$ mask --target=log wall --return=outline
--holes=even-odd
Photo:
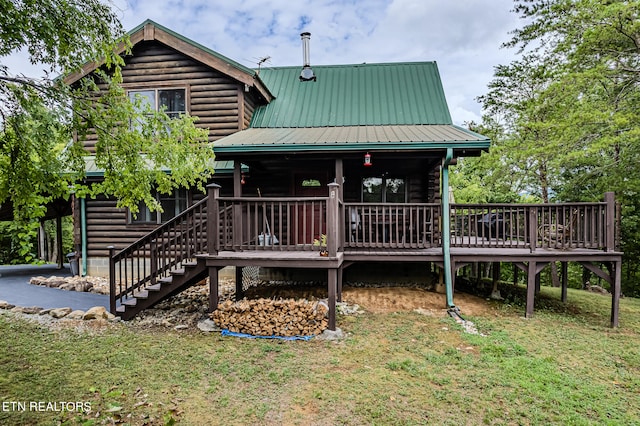
[[[122,69],[123,85],[126,89],[185,88],[187,100],[187,109],[190,115],[199,117],[196,127],[209,129],[209,140],[212,142],[247,127],[257,104],[253,94],[244,92],[245,88],[243,84],[181,53],[158,42],[141,42],[135,46],[131,55],[125,58],[126,65]],[[84,145],[93,154],[97,140],[96,135],[88,135]]]

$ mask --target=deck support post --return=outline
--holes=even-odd
[[[209,268],[209,313],[214,312],[217,308],[218,304],[219,272],[217,265]]]
[[[567,302],[568,274],[568,262],[564,261],[562,262],[561,263],[561,272],[562,276],[561,285],[562,286],[561,293],[561,300],[564,304],[565,303]]]
[[[337,300],[338,302],[342,302],[342,296],[343,276],[343,266],[340,266],[337,271]]]
[[[500,299],[501,297],[499,287],[498,285],[501,273],[501,262],[493,262],[492,267],[492,287],[491,298]]]
[[[337,278],[338,272],[336,268],[328,268],[328,297],[329,317],[328,326],[329,330],[336,331],[336,304],[337,282]]]
[[[621,292],[621,269],[622,263],[621,259],[613,262],[613,274],[611,285],[612,302],[611,313],[611,327],[614,328],[618,327],[619,303]]]
[[[536,261],[532,260],[528,264],[528,268],[527,290],[526,303],[525,318],[529,318],[533,316],[534,308],[534,303],[536,284],[536,277],[538,276],[537,269],[537,265]]]

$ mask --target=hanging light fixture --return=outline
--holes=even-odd
[[[246,183],[245,178],[245,176],[243,172],[241,175],[241,184],[244,185]]]
[[[372,166],[371,155],[367,152],[364,157],[364,164],[362,164],[366,167],[368,167]]]

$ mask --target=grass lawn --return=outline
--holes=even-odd
[[[91,331],[78,331],[73,328],[49,329],[0,310],[0,424],[183,424],[187,425],[274,424],[300,425],[527,424],[627,425],[640,424],[640,299],[621,299],[620,329],[608,329],[610,297],[569,289],[569,304],[559,304],[559,289],[543,288],[533,319],[523,319],[521,299],[508,297],[509,303],[487,302],[495,305],[491,315],[469,318],[483,335],[467,334],[452,318],[407,312],[338,317],[338,326],[349,335],[339,342],[254,340],[225,337],[193,331],[136,328],[120,324]],[[91,406],[91,413],[63,412],[49,403],[75,401]]]

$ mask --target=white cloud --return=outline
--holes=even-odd
[[[172,0],[160,2],[156,0],[112,0],[125,29],[132,29],[148,18],[247,66],[255,67],[260,58],[271,56],[270,66],[302,65],[300,31],[311,31],[311,65],[411,61],[437,61],[454,123],[480,119],[480,107],[474,99],[485,92],[495,65],[511,62],[513,52],[500,49],[500,44],[509,39],[508,32],[518,26],[517,16],[510,12],[513,0],[458,0],[454,1],[428,0],[318,0],[304,2],[295,0],[274,0],[267,2],[260,0]],[[2,58],[2,63],[10,65],[13,72],[34,70],[18,54],[15,58]]]

